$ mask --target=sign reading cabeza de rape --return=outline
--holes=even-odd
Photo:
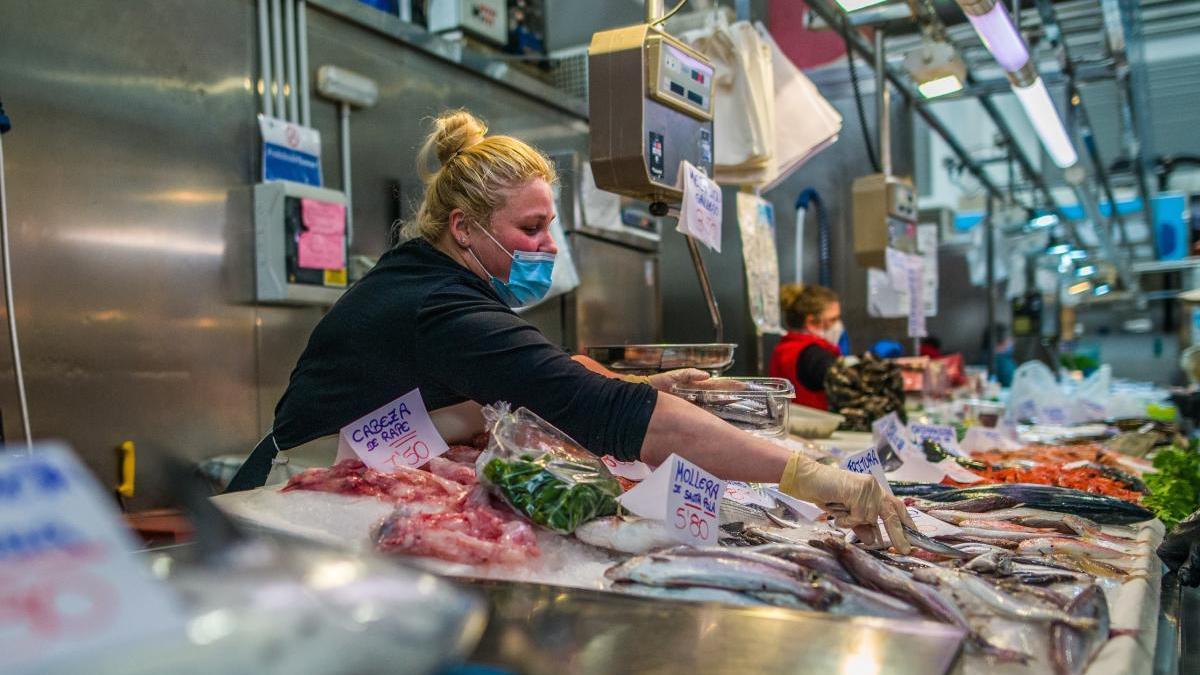
[[[419,389],[415,389],[343,427],[340,433],[340,443],[348,447],[369,467],[384,471],[393,471],[400,467],[418,468],[434,457],[444,454],[449,448],[434,426],[424,405]]]

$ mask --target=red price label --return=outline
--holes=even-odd
[[[407,464],[414,467],[419,465],[429,458],[430,454],[428,446],[424,441],[417,441],[404,450],[402,454]]]
[[[710,537],[710,528],[708,522],[695,513],[690,513],[683,507],[678,507],[675,514],[674,525],[676,529],[682,530],[686,530],[694,537],[707,541]]]

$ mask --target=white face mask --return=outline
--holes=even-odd
[[[819,333],[822,338],[831,344],[837,345],[841,338],[844,332],[844,324],[839,320],[830,327]]]

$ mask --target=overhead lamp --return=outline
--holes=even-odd
[[[1073,249],[1066,254],[1067,257],[1073,260],[1081,260],[1087,258],[1088,254],[1087,252],[1081,249]]]
[[[1045,252],[1050,255],[1063,255],[1068,253],[1071,248],[1069,244],[1063,243],[1056,243],[1058,244],[1053,244],[1048,247]]]
[[[1085,277],[1093,275],[1096,273],[1096,269],[1094,265],[1085,265],[1076,270],[1076,276],[1081,277]]]
[[[837,2],[845,12],[852,12],[869,7],[885,3],[889,0],[837,0]]]
[[[1027,46],[1014,25],[1004,5],[993,0],[956,0],[988,50],[1007,73],[1010,84],[1047,153],[1058,167],[1066,168],[1078,163],[1078,156],[1046,88],[1033,63]]]
[[[1036,229],[1051,227],[1059,223],[1059,219],[1057,215],[1053,214],[1046,214],[1033,218],[1030,222],[1030,226]]]
[[[1078,295],[1091,290],[1092,286],[1089,281],[1082,281],[1073,285],[1068,288],[1068,293],[1072,295]]]
[[[926,39],[921,46],[911,50],[905,55],[904,66],[917,85],[918,90],[924,98],[931,99],[961,91],[966,80],[966,67],[961,58],[953,47],[945,42]]]
[[[1100,284],[1094,288],[1093,292],[1095,296],[1102,296],[1108,294],[1111,290],[1110,284]]]

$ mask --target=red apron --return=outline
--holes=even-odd
[[[815,345],[837,357],[841,356],[839,348],[818,336],[807,332],[789,331],[775,348],[771,357],[768,374],[772,377],[784,378],[791,381],[796,390],[794,401],[799,404],[827,411],[829,407],[827,396],[824,389],[814,390],[806,388],[796,378],[797,361],[801,353],[810,346]]]

